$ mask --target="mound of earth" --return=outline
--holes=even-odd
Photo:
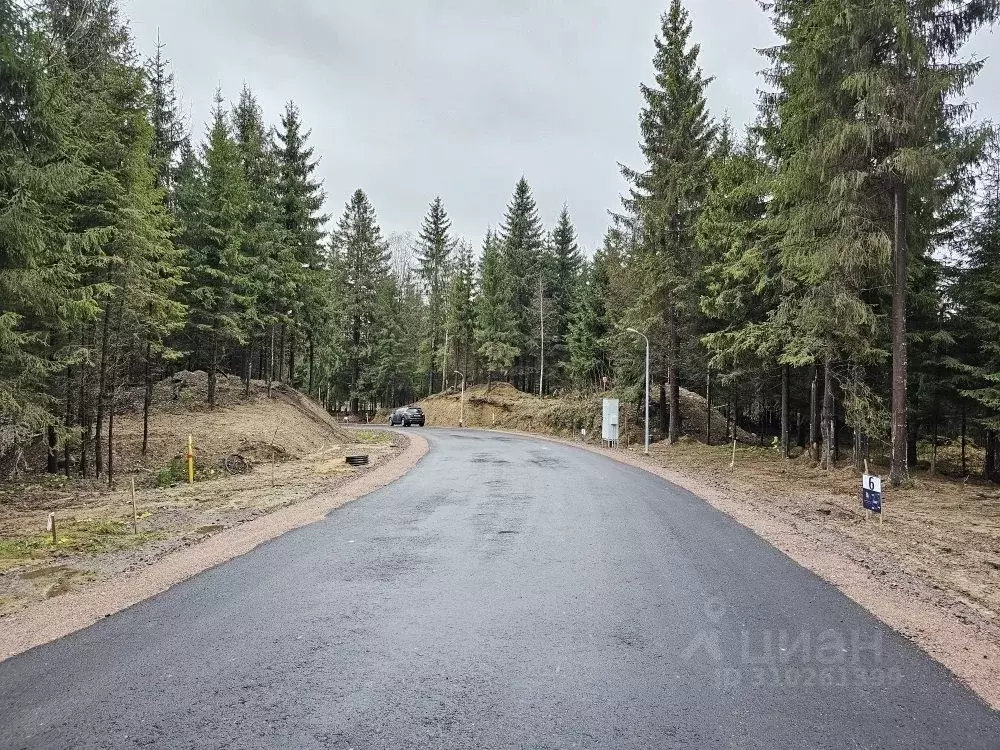
[[[604,397],[614,397],[612,394],[571,393],[556,397],[540,397],[522,392],[507,383],[495,383],[490,386],[480,385],[466,389],[464,412],[465,425],[471,427],[505,429],[546,434],[579,437],[581,429],[586,431],[588,441],[600,441]],[[706,400],[697,394],[681,389],[681,414],[684,434],[696,439],[704,439],[710,417],[715,441],[722,441],[727,428],[725,415],[717,409],[709,411]],[[461,392],[453,391],[428,397],[418,404],[424,410],[429,426],[458,426],[462,415]],[[634,443],[642,440],[641,424],[637,419],[638,404],[621,403],[622,441]],[[737,435],[741,442],[752,443],[756,437],[740,428]],[[654,420],[653,428],[655,433],[657,426]]]
[[[142,456],[143,388],[127,390],[116,402],[114,429],[114,488],[109,488],[105,476],[98,480],[37,473],[37,469],[25,482],[0,484],[0,618],[25,607],[137,569],[179,549],[196,544],[221,531],[334,491],[358,475],[377,470],[400,454],[407,444],[406,438],[383,430],[345,429],[317,403],[286,386],[251,383],[248,395],[240,379],[219,377],[216,408],[207,406],[207,375],[202,372],[182,372],[155,385],[149,423],[149,450]],[[194,439],[196,482],[187,484],[184,458],[189,434]],[[347,455],[368,454],[370,465],[357,467],[346,464]],[[227,456],[241,455],[241,472],[227,472]],[[49,513],[55,513],[57,524],[55,539],[46,531]],[[135,479],[135,516],[132,508],[131,479]]]
[[[265,382],[252,381],[248,395],[240,378],[218,376],[215,409],[207,405],[207,373],[184,371],[155,384],[149,424],[149,444],[146,456],[142,456],[142,389],[133,389],[119,404],[115,424],[115,474],[137,474],[146,480],[185,456],[189,434],[193,439],[197,466],[201,469],[221,468],[229,455],[238,454],[255,463],[296,459],[316,453],[332,442],[344,444],[355,440],[320,405],[285,385],[274,384],[269,397]]]

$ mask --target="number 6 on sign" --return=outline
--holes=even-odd
[[[865,474],[863,475],[862,496],[862,502],[865,509],[878,514],[882,514],[882,486],[881,477],[878,476]]]

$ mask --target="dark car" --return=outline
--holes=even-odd
[[[425,426],[425,416],[423,411],[418,407],[403,407],[393,412],[389,418],[389,424],[394,426],[399,425],[407,427],[414,425]]]

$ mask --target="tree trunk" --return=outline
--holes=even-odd
[[[314,338],[311,331],[308,337],[308,394],[312,397],[314,389],[314,361],[315,355],[314,342]]]
[[[272,321],[270,328],[269,361],[267,368],[266,380],[268,397],[270,398],[272,392],[273,384],[275,357],[275,325]]]
[[[244,390],[244,397],[249,399],[251,391],[251,387],[253,360],[253,345],[252,341],[246,348],[245,355]]]
[[[824,385],[822,419],[823,447],[822,466],[827,470],[833,469],[833,423],[834,417],[833,386],[831,360],[828,354],[824,366]]]
[[[469,376],[469,348],[470,348],[468,339],[467,337],[465,343],[463,347],[463,369],[462,371],[465,376]],[[475,382],[474,376],[470,382]]]
[[[818,463],[820,459],[819,434],[819,366],[814,364],[810,398],[809,448],[814,461]]]
[[[835,465],[840,461],[840,422],[837,411],[837,400],[835,394],[832,398],[832,422],[831,429],[833,445],[833,460]]]
[[[907,455],[907,464],[909,468],[916,469],[918,462],[918,443],[919,433],[922,425],[919,419],[909,420],[908,429],[908,434],[906,443]]]
[[[284,368],[285,364],[285,342],[287,329],[286,324],[282,322],[280,330],[278,356],[278,368],[277,379],[280,384],[285,382]]]
[[[677,360],[679,353],[679,337],[676,321],[676,312],[671,305],[668,312],[669,353],[667,367],[669,405],[668,444],[673,445],[679,440],[680,426],[679,390]]]
[[[668,421],[667,388],[667,384],[661,380],[659,392],[660,392],[659,400],[660,426],[661,437],[667,435],[668,429]]]
[[[963,401],[961,415],[961,472],[963,476],[967,476],[967,421],[966,406]]]
[[[984,469],[984,478],[989,481],[994,482],[998,482],[998,460],[998,445],[997,432],[993,430],[987,430],[985,438],[986,439]]]
[[[88,389],[89,385],[88,366],[81,366],[79,372],[79,393],[77,406],[78,414],[77,422],[81,431],[81,437],[79,471],[82,478],[86,479],[88,474],[91,431],[91,421]],[[82,340],[82,347],[89,346],[91,336],[85,335]]]
[[[99,478],[103,473],[104,468],[103,461],[103,446],[102,435],[103,425],[106,408],[106,386],[109,336],[110,332],[110,303],[105,309],[102,323],[101,342],[101,353],[99,363],[97,398],[96,426],[94,443],[95,475]]]
[[[739,390],[734,386],[733,398],[732,431],[731,439],[735,441],[737,438],[739,427],[740,408],[739,399]]]
[[[113,399],[109,410],[108,419],[107,452],[107,470],[108,484],[109,488],[113,486],[114,468],[113,440],[114,430],[114,404]]]
[[[87,381],[85,370],[81,368],[81,378],[78,421],[81,429],[81,439],[79,473],[85,480],[88,476],[92,426],[88,394],[86,393]]]
[[[938,434],[937,395],[935,392],[935,400],[934,412],[932,415],[932,442],[930,466],[930,474],[932,475],[936,474],[936,468],[938,440]]]
[[[57,450],[58,444],[56,431],[54,426],[50,425],[47,429],[47,442],[48,446],[47,457],[47,473],[52,474],[58,473],[58,461]]]
[[[64,473],[68,480],[71,474],[71,460],[72,456],[70,444],[68,437],[73,424],[73,403],[72,399],[73,387],[73,367],[67,367],[66,382],[66,393],[64,423],[66,429],[66,433],[63,452],[64,454]]]
[[[908,371],[906,334],[907,330],[907,290],[908,284],[906,228],[907,196],[905,183],[900,178],[894,188],[894,271],[892,309],[892,428],[891,435],[892,447],[890,473],[890,484],[897,488],[908,476],[907,454],[907,385]]]
[[[764,435],[766,428],[766,417],[764,405],[763,391],[763,387],[759,378],[755,387],[754,400],[754,407],[757,411],[757,427],[758,443],[760,447],[764,447]]]
[[[209,358],[207,378],[207,391],[208,403],[211,408],[215,408],[216,398],[217,370],[218,354],[216,336],[214,330],[211,334],[211,338],[209,350]]]
[[[144,365],[144,388],[143,411],[143,432],[141,454],[144,458],[147,455],[149,438],[149,420],[153,394],[153,383],[151,361],[151,343],[147,343]]]
[[[711,368],[708,368],[706,378],[707,425],[706,426],[706,445],[712,446],[712,418],[713,414],[712,405],[712,377]]]
[[[783,365],[781,375],[781,428],[780,449],[781,457],[787,459],[790,454],[790,429],[789,398],[789,369],[788,365]]]
[[[297,335],[297,328],[293,325],[289,338],[289,365],[288,381],[292,388],[296,388],[296,378],[295,367],[296,357]]]

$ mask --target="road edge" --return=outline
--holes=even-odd
[[[763,513],[727,492],[698,481],[668,467],[653,464],[641,455],[633,455],[556,436],[509,430],[485,429],[484,431],[538,439],[581,449],[644,471],[693,494],[749,530],[798,564],[831,585],[893,630],[902,635],[947,669],[991,708],[1000,712],[1000,645],[979,638],[979,631],[974,624],[962,622],[931,602],[906,596],[885,585],[855,560],[834,549],[817,536],[810,536],[802,528],[773,514]]]
[[[421,436],[407,432],[408,444],[398,456],[334,489],[214,535],[197,544],[169,554],[128,577],[101,582],[84,590],[47,600],[0,621],[0,662],[89,627],[102,619],[153,597],[198,574],[250,552],[257,547],[289,532],[321,520],[331,511],[392,484],[413,469],[430,449],[427,440]]]

